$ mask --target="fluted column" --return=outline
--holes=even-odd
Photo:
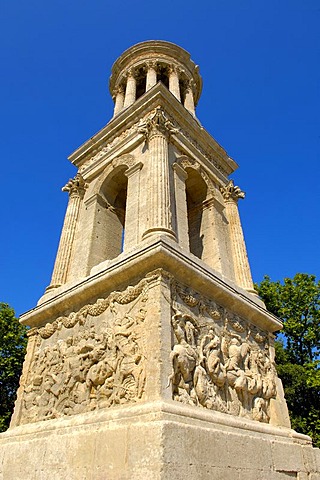
[[[149,150],[148,167],[148,182],[147,186],[149,207],[146,222],[146,229],[141,237],[145,238],[154,234],[166,234],[176,239],[172,226],[172,219],[170,199],[169,172],[168,137],[174,130],[173,126],[169,121],[160,107],[158,107],[155,113],[139,126],[139,131],[145,135]]]
[[[69,192],[69,200],[65,217],[62,231],[57,254],[51,281],[48,289],[55,288],[65,283],[66,283],[70,262],[73,244],[80,207],[81,202],[84,196],[85,190],[85,183],[80,173],[78,173],[73,180],[71,178],[62,190]]]
[[[244,238],[238,208],[238,201],[240,198],[244,198],[245,195],[239,187],[235,186],[232,180],[221,190],[225,201],[226,210],[226,214],[229,224],[230,239],[236,284],[252,293],[256,293],[254,289]]]
[[[187,87],[185,99],[184,104],[185,108],[194,116],[195,116],[195,108],[193,92],[192,85],[193,87],[192,80],[190,80]]]
[[[157,82],[157,75],[156,66],[157,66],[156,62],[148,62],[147,65],[146,85],[146,91],[147,91],[153,87]]]
[[[113,114],[114,118],[123,108],[124,104],[124,90],[123,86],[119,86],[116,90],[115,94],[115,98],[114,115]]]
[[[172,94],[180,101],[181,101],[179,79],[177,68],[174,66],[170,66],[169,71],[169,89]]]
[[[136,98],[136,82],[135,73],[133,69],[130,69],[128,73],[127,80],[126,89],[123,108],[127,108],[135,102]]]

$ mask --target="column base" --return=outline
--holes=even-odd
[[[148,239],[157,235],[165,235],[176,241],[177,241],[177,239],[176,235],[171,229],[163,228],[155,227],[157,228],[152,228],[147,230],[143,233],[142,238],[144,240],[148,238]]]

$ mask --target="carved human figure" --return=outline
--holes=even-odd
[[[208,376],[206,371],[204,367],[198,364],[195,369],[193,378],[195,394],[196,394],[196,398],[200,405],[210,409],[214,408],[214,401],[215,393],[208,381]]]
[[[262,387],[262,376],[259,369],[259,350],[256,348],[250,348],[248,365],[247,365],[245,370],[248,381],[248,390],[251,396],[256,395],[260,395]]]
[[[172,367],[172,372],[168,380],[168,386],[172,381],[173,389],[173,393],[179,395],[179,386],[186,390],[186,392],[190,395],[193,381],[193,373],[197,364],[198,356],[196,348],[196,328],[194,319],[190,316],[179,311],[172,316],[172,323],[176,338],[179,343],[174,345],[173,349],[170,355],[170,359]]]
[[[226,379],[226,370],[222,362],[221,351],[221,342],[219,337],[215,333],[211,328],[208,334],[204,336],[200,344],[200,362],[201,364],[205,358],[206,360],[205,364],[210,377],[214,383],[219,387],[223,387],[225,383]]]
[[[257,397],[254,399],[254,403],[252,411],[252,417],[253,419],[261,422],[268,423],[269,421],[269,416],[267,413],[267,406],[266,402],[263,398]]]
[[[263,386],[263,397],[266,399],[274,398],[275,397],[277,392],[276,381],[276,369],[274,364],[271,360],[267,350],[267,347],[266,349],[264,365]]]
[[[228,353],[228,360],[226,364],[226,369],[228,372],[233,371],[238,371],[241,367],[240,365],[242,357],[241,352],[241,346],[239,338],[241,338],[239,336],[235,336],[230,340],[229,344]]]

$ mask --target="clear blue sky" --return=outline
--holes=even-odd
[[[232,178],[248,195],[239,205],[254,279],[258,283],[266,273],[276,280],[300,272],[313,273],[319,278],[320,228],[319,224],[320,198],[319,176],[320,168],[320,5],[319,0],[244,0],[164,1],[56,0],[51,2],[11,0],[2,3],[0,15],[1,71],[0,79],[1,105],[1,219],[0,300],[10,303],[18,314],[33,307],[49,283],[67,201],[67,194],[60,189],[76,172],[66,158],[70,153],[107,123],[112,115],[113,103],[108,91],[108,80],[112,64],[125,49],[138,42],[151,39],[160,39],[174,42],[189,51],[194,61],[199,64],[204,86],[196,114],[203,125],[241,166]]]

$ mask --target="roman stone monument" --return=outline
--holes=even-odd
[[[113,117],[106,126],[75,151],[69,159],[77,168],[77,175],[63,187],[69,199],[51,282],[36,307],[21,317],[21,323],[30,326],[28,348],[10,429],[0,436],[0,479],[89,479],[96,480],[195,479],[314,480],[319,478],[319,451],[312,448],[310,438],[291,430],[282,387],[275,371],[273,333],[281,328],[281,322],[269,312],[254,291],[238,209],[238,202],[245,194],[228,178],[238,166],[201,125],[194,112],[203,87],[199,70],[185,50],[169,42],[147,41],[129,48],[113,64],[109,88],[115,103]]]

